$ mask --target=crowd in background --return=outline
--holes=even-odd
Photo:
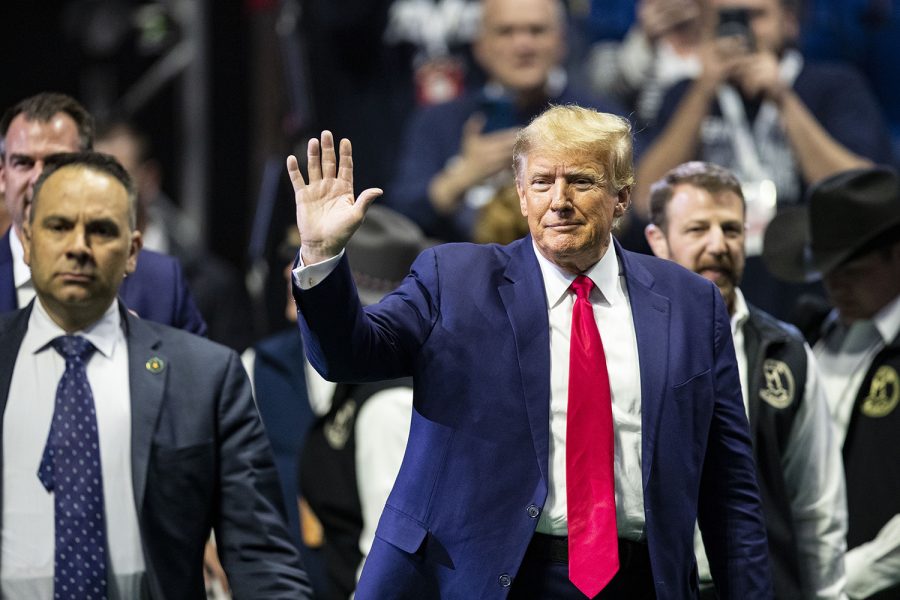
[[[900,11],[894,3],[875,0],[585,0],[304,0],[297,2],[246,2],[245,11],[255,40],[279,39],[280,47],[257,43],[252,67],[254,84],[273,87],[255,91],[252,120],[242,123],[218,113],[213,129],[254,128],[253,182],[199,202],[207,213],[185,210],[191,199],[180,198],[174,174],[184,170],[171,124],[156,126],[157,114],[97,109],[88,98],[79,98],[97,119],[94,149],[114,155],[134,179],[138,200],[137,227],[143,232],[144,248],[176,258],[209,338],[242,353],[275,454],[292,535],[319,598],[349,598],[371,542],[380,511],[402,459],[413,400],[411,380],[335,386],[321,379],[304,357],[292,299],[284,292],[298,245],[283,157],[323,128],[352,140],[356,190],[378,186],[385,191],[347,252],[364,304],[374,303],[398,284],[420,250],[447,242],[509,243],[529,233],[510,164],[517,131],[551,104],[573,104],[625,116],[632,124],[636,178],[629,210],[614,233],[624,249],[671,258],[672,242],[661,231],[671,225],[654,212],[654,186],[683,164],[698,161],[724,166],[738,179],[747,227],[737,284],[748,303],[798,327],[812,345],[820,338],[822,319],[832,308],[819,278],[782,272],[785,251],[767,227],[774,218],[809,205],[810,190],[847,172],[900,165]],[[900,598],[900,569],[895,558],[883,589],[870,592],[857,581],[858,597]],[[824,349],[816,355],[831,371],[825,388],[841,389],[835,377],[847,367]],[[198,214],[232,222],[226,231],[241,231],[237,239],[226,240]],[[48,91],[80,93],[46,80],[26,96]],[[838,444],[828,475],[842,478]],[[853,539],[851,548],[869,541],[883,524],[865,524],[874,534]],[[245,166],[211,163],[211,176]],[[278,29],[294,17],[290,41]],[[858,464],[866,460],[846,449],[842,458]],[[887,381],[888,393],[900,394],[900,382]],[[2,219],[4,231],[16,216],[6,213]],[[226,245],[251,251],[217,252]],[[6,142],[4,170],[12,169]],[[277,175],[266,175],[274,155]]]

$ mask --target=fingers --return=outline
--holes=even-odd
[[[369,205],[376,199],[384,193],[380,188],[368,188],[360,194],[356,201],[355,206],[364,211],[368,210]]]
[[[336,160],[334,144],[334,140],[331,132],[326,130],[322,132],[321,139],[321,174],[323,179],[333,179],[336,175]]]
[[[475,113],[464,123],[463,130],[463,137],[465,138],[474,137],[480,135],[486,123],[486,117],[480,113]]]
[[[309,178],[307,180],[311,183],[322,179],[322,173],[320,155],[320,147],[319,140],[313,138],[309,140],[307,150],[307,165]],[[324,141],[325,133],[323,132],[322,136]]]
[[[304,188],[306,184],[300,171],[298,160],[294,155],[289,155],[286,162],[288,172],[294,191],[298,191]]]
[[[353,169],[352,148],[350,140],[345,138],[340,141],[339,151],[340,155],[340,160],[339,169],[337,175],[338,178],[348,182],[352,189],[353,177]]]

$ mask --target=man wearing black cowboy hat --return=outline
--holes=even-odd
[[[831,412],[842,444],[847,484],[849,520],[846,560],[847,592],[851,598],[897,598],[900,593],[900,438],[897,434],[900,429],[900,342],[900,175],[885,167],[847,171],[825,179],[810,189],[808,207],[780,214],[770,225],[765,238],[764,260],[775,275],[792,282],[822,280],[834,309],[821,327],[821,337],[814,347],[821,369]]]

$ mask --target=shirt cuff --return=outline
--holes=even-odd
[[[333,257],[318,263],[307,266],[303,264],[302,256],[298,258],[298,266],[292,272],[293,283],[301,290],[307,290],[312,288],[317,285],[333,272],[344,254],[344,249],[339,254]]]

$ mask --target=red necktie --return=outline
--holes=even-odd
[[[576,294],[573,311],[571,332],[566,444],[567,517],[568,525],[569,577],[573,584],[588,597],[593,598],[608,584],[619,568],[614,476],[614,448],[611,397],[605,354],[589,298],[594,282],[580,274],[571,285]]]

